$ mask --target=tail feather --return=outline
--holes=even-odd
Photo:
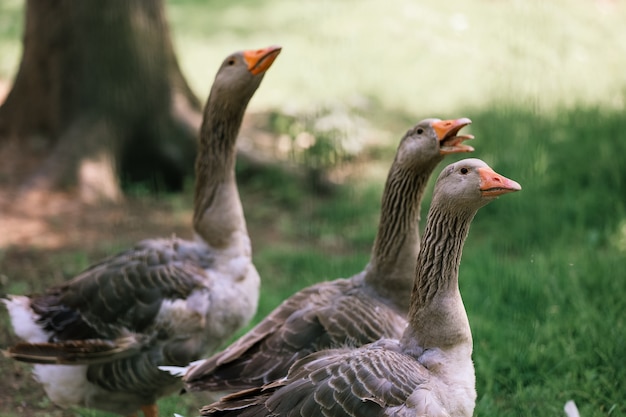
[[[139,351],[140,345],[139,341],[134,337],[124,337],[113,341],[109,340],[95,339],[77,340],[48,343],[19,343],[11,347],[7,350],[3,351],[4,355],[13,359],[24,362],[43,364],[91,364],[105,362],[124,357],[129,356]]]
[[[166,372],[167,372],[173,376],[178,377],[183,377],[187,372],[189,368],[188,366],[180,367],[182,366],[158,366],[159,370]]]
[[[190,362],[187,366],[159,366],[158,368],[162,371],[167,372],[176,377],[183,378],[189,371],[189,370],[193,368],[204,361],[204,359],[194,361]]]

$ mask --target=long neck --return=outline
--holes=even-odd
[[[196,233],[213,248],[224,248],[233,244],[232,239],[236,239],[238,230],[246,235],[246,226],[235,178],[236,141],[248,100],[237,102],[233,101],[217,100],[216,94],[212,92],[206,106],[200,133],[199,149],[195,165],[196,173],[193,226]]]
[[[388,176],[382,197],[380,221],[370,260],[365,277],[366,282],[386,297],[392,300],[397,307],[406,313],[408,311],[410,290],[414,276],[416,257],[419,247],[419,232],[420,206],[428,180],[437,161],[430,166],[424,166],[420,172],[393,165]]]
[[[413,339],[422,350],[435,347],[446,348],[469,344],[471,350],[471,331],[458,286],[458,273],[464,241],[469,231],[470,224],[476,212],[475,210],[465,210],[459,211],[445,210],[434,200],[428,217],[418,257],[409,313],[409,324],[403,340]]]

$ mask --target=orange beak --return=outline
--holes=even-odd
[[[480,189],[483,196],[489,196],[493,197],[521,190],[521,186],[520,184],[497,173],[490,168],[486,167],[477,168],[480,176]]]
[[[254,75],[260,74],[266,71],[272,64],[282,49],[280,46],[271,46],[263,49],[253,50],[247,50],[243,52],[243,56],[248,66],[249,71]]]
[[[444,155],[458,153],[471,152],[475,149],[468,145],[461,144],[463,141],[473,139],[474,135],[457,135],[460,129],[467,125],[471,124],[471,120],[467,118],[461,118],[459,119],[434,121],[432,125],[440,142],[440,154]]]

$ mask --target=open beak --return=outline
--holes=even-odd
[[[260,74],[266,71],[272,64],[282,49],[280,46],[271,46],[266,48],[255,50],[247,50],[243,52],[243,56],[248,66],[248,70],[254,75]]]
[[[497,173],[488,167],[482,167],[478,169],[480,177],[480,188],[482,196],[489,196],[493,197],[521,190],[521,186],[520,184]]]
[[[461,128],[470,124],[471,124],[471,120],[467,118],[461,118],[459,119],[434,121],[432,125],[440,142],[440,154],[444,155],[458,153],[470,152],[474,151],[474,148],[468,145],[462,144],[463,141],[473,139],[474,135],[457,135]]]

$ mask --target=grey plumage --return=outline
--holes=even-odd
[[[471,332],[458,287],[458,271],[463,244],[476,211],[498,195],[522,189],[518,184],[495,173],[482,160],[468,159],[450,165],[440,173],[435,189],[416,265],[415,278],[409,311],[409,325],[399,339],[383,339],[359,348],[331,349],[314,353],[299,360],[290,368],[288,376],[265,385],[229,395],[201,410],[203,416],[337,417],[393,416],[466,417],[473,415],[476,396],[474,370],[471,358],[472,350]]]

